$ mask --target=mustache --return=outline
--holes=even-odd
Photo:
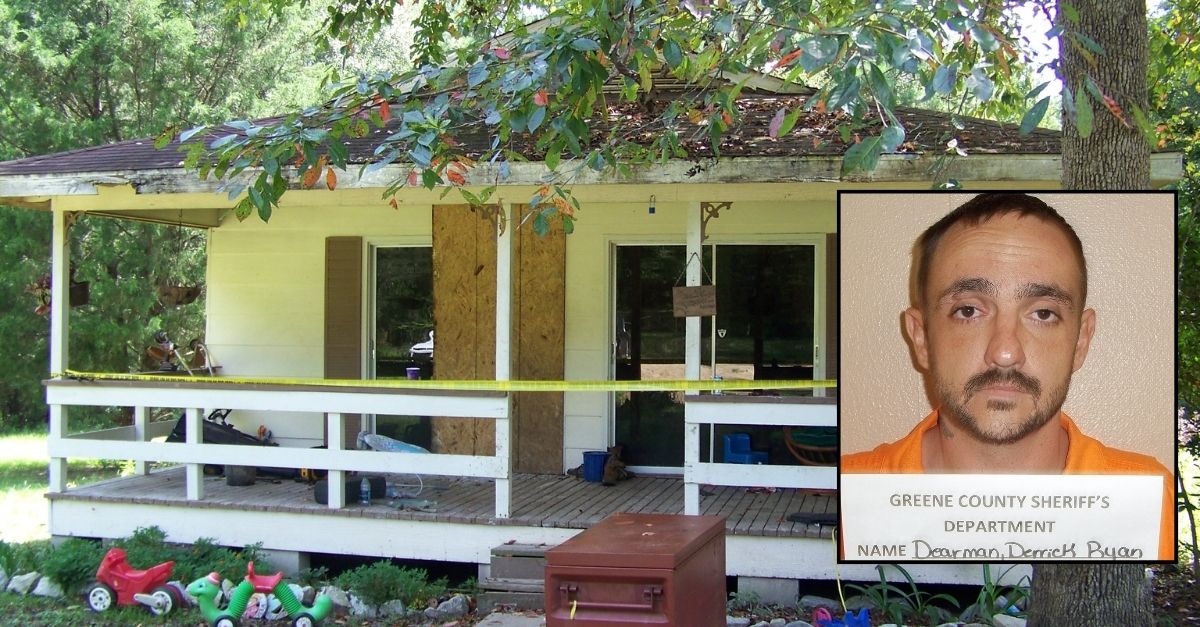
[[[991,369],[971,377],[964,386],[965,394],[968,398],[986,387],[997,385],[1011,386],[1037,397],[1041,395],[1041,386],[1039,381],[1035,378],[1015,370]]]

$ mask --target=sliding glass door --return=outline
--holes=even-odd
[[[435,355],[434,343],[432,249],[428,246],[374,246],[370,248],[372,275],[369,334],[369,371],[372,378],[405,378],[411,370],[422,379],[432,378]],[[428,448],[431,442],[430,417],[398,415],[375,415],[374,427],[376,433]]]
[[[702,378],[764,380],[813,378],[817,367],[817,252],[814,244],[705,245],[702,262],[717,291],[717,315],[702,318]],[[618,245],[615,250],[614,379],[623,380],[684,379],[685,318],[675,318],[672,309],[672,287],[682,284],[686,255],[684,245]],[[683,396],[681,392],[635,392],[615,394],[615,442],[624,446],[626,462],[644,469],[679,468],[683,460]],[[757,446],[772,448],[772,461],[787,462],[787,454],[777,430],[738,429],[752,431]],[[708,451],[709,432],[702,433],[702,450]],[[725,430],[718,428],[715,435],[719,442]]]

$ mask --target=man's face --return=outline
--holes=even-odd
[[[943,415],[978,440],[999,445],[1019,441],[1056,416],[1067,394],[1071,374],[1083,365],[1094,329],[1094,310],[1082,311],[1082,273],[1067,236],[1055,226],[1035,217],[1009,213],[972,226],[957,224],[944,233],[931,258],[920,307],[905,311],[905,322],[919,366],[931,375]]]

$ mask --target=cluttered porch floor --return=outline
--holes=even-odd
[[[679,477],[638,476],[608,487],[566,475],[514,474],[511,518],[493,519],[495,494],[492,480],[424,476],[422,493],[408,499],[376,499],[368,506],[352,503],[341,509],[331,509],[314,501],[312,485],[290,479],[259,478],[253,486],[229,487],[222,476],[205,477],[203,501],[187,501],[183,466],[155,470],[147,475],[113,479],[48,495],[49,499],[282,512],[304,514],[496,525],[512,525],[582,529],[592,526],[613,512],[681,513],[683,508],[683,483]],[[788,489],[769,490],[719,486],[701,486],[701,514],[724,516],[728,535],[831,538],[833,525],[789,521],[792,513],[829,514],[837,512],[836,494]]]

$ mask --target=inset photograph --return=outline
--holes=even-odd
[[[1169,192],[1014,192],[840,192],[839,197],[840,269],[840,497],[842,561],[1151,561],[1175,559],[1175,387],[1174,194]]]

